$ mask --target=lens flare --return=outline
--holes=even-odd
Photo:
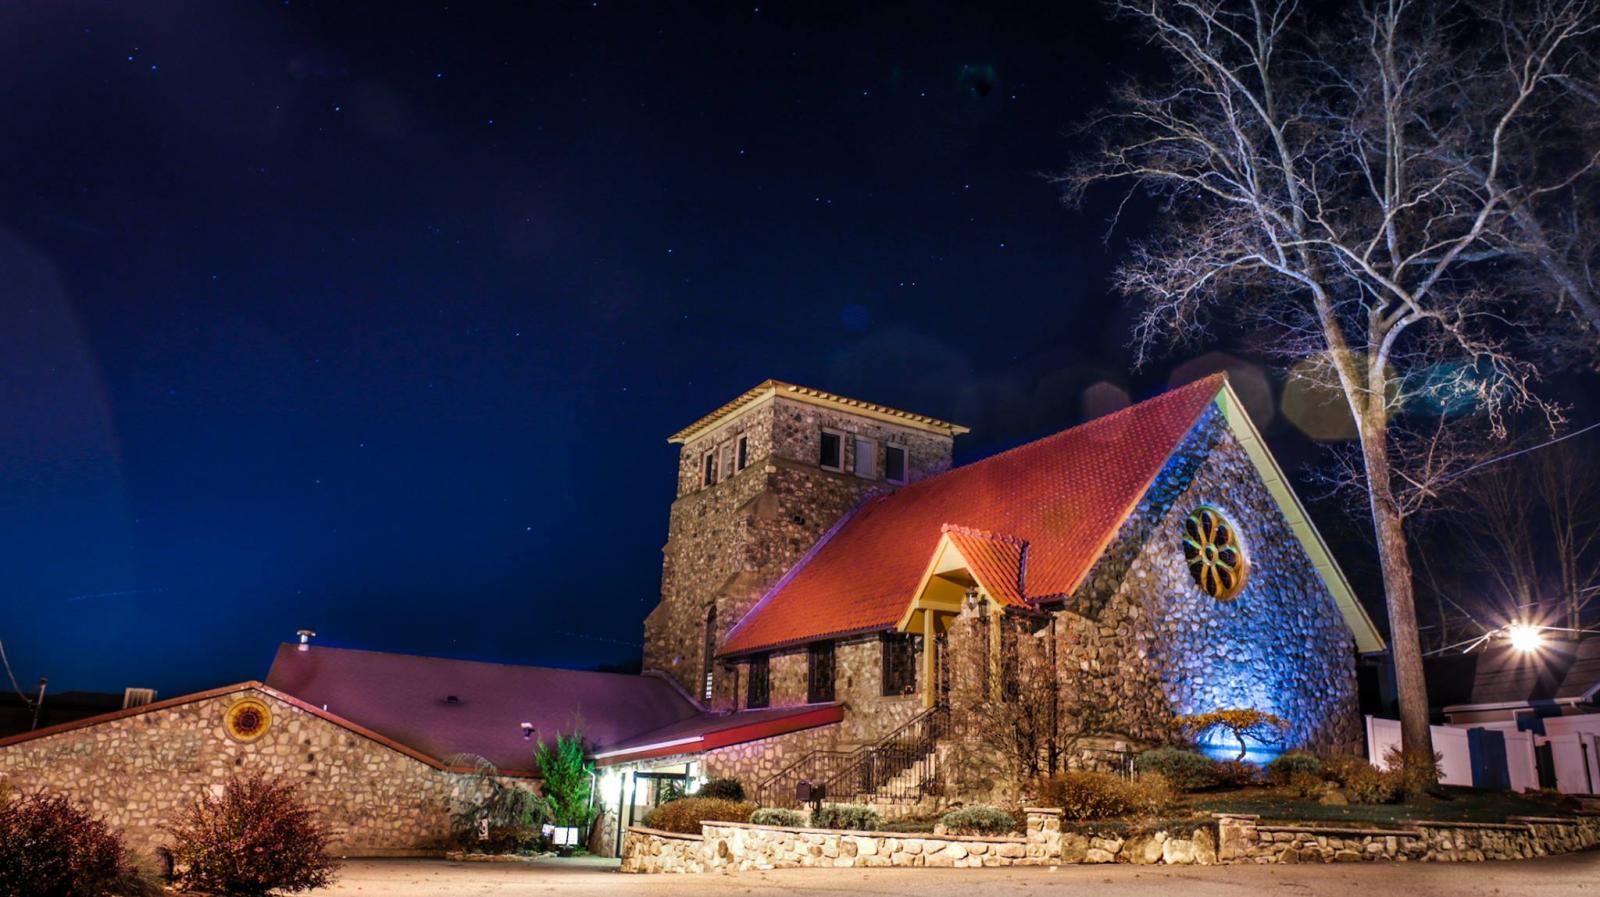
[[[1538,651],[1543,645],[1544,641],[1539,627],[1524,623],[1518,623],[1508,626],[1506,632],[1510,643],[1514,650],[1523,653],[1530,653]]]

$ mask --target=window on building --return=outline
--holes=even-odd
[[[824,469],[839,471],[843,470],[843,463],[842,448],[843,442],[841,434],[824,430],[821,434],[821,440],[819,464]]]
[[[749,465],[749,441],[747,435],[742,435],[737,438],[736,457],[736,469],[742,471]]]
[[[768,706],[770,699],[769,683],[770,659],[768,655],[764,654],[750,658],[749,665],[746,703],[748,708],[763,708]]]
[[[914,694],[916,685],[916,664],[915,645],[911,635],[903,633],[886,633],[882,639],[882,693],[886,696]]]
[[[868,438],[856,437],[855,442],[854,471],[857,476],[872,479],[877,479],[877,460],[876,441]]]
[[[834,642],[815,642],[810,646],[808,658],[808,702],[813,703],[830,702],[835,700],[835,657]]]
[[[1235,527],[1218,509],[1206,505],[1194,510],[1184,521],[1182,536],[1183,551],[1193,579],[1205,593],[1218,600],[1228,600],[1237,596],[1242,589],[1248,576],[1249,565]]]
[[[889,445],[884,448],[884,478],[893,483],[906,483],[906,448],[899,446]]]
[[[717,472],[717,457],[715,451],[710,451],[705,454],[703,458],[703,467],[702,486],[708,486],[712,485],[716,482]]]
[[[735,448],[734,443],[730,442],[723,445],[720,450],[719,467],[723,480],[731,477],[735,471],[734,462]]]
[[[716,629],[716,609],[713,605],[708,611],[706,620],[704,638],[702,679],[703,679],[703,698],[707,703],[713,699],[714,687],[714,662],[717,636]]]

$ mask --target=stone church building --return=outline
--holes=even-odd
[[[1022,706],[1047,723],[1030,761],[1038,769],[1123,762],[1136,750],[1172,739],[1175,716],[1233,707],[1270,711],[1289,723],[1283,745],[1325,753],[1358,751],[1356,654],[1384,650],[1382,641],[1225,378],[1219,374],[969,465],[952,467],[953,440],[967,430],[946,421],[777,381],[762,383],[678,432],[677,494],[670,511],[659,602],[645,621],[644,675],[634,676],[394,654],[306,643],[281,645],[263,682],[239,683],[0,740],[0,772],[13,786],[65,790],[129,833],[134,846],[153,849],[173,808],[243,770],[302,780],[352,856],[436,849],[450,837],[466,774],[488,762],[506,779],[537,779],[531,756],[536,742],[579,725],[599,770],[598,793],[606,812],[589,845],[608,853],[649,807],[707,777],[736,776],[761,803],[792,806],[802,785],[824,787],[830,800],[876,803],[889,811],[990,794],[1006,777],[979,763],[984,729],[962,723]]]

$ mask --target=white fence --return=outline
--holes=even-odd
[[[1538,748],[1548,744],[1557,791],[1575,794],[1600,794],[1600,714],[1548,717],[1542,720],[1546,735],[1540,736],[1528,731],[1518,731],[1515,721],[1486,722],[1467,726],[1431,726],[1435,751],[1441,754],[1442,784],[1472,786],[1473,777],[1468,730],[1476,728],[1498,731],[1504,738],[1511,791],[1535,790],[1539,787]],[[1380,768],[1387,768],[1385,757],[1391,748],[1399,748],[1400,740],[1400,722],[1367,716],[1368,760]]]

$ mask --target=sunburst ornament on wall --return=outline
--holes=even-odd
[[[269,730],[272,720],[270,708],[262,701],[252,698],[246,698],[235,703],[226,710],[224,720],[225,730],[229,737],[238,742],[249,743],[259,739]]]
[[[1215,507],[1203,506],[1193,510],[1183,524],[1183,549],[1190,572],[1196,583],[1205,593],[1216,599],[1225,600],[1235,598],[1247,579],[1248,564],[1234,525]]]

